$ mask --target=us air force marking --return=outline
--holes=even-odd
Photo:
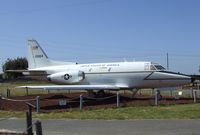
[[[72,76],[68,75],[70,74],[65,74],[64,77],[65,80],[69,80]]]

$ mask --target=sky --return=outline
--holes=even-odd
[[[200,0],[58,0],[0,0],[0,62],[1,66],[8,58],[27,57],[27,40],[32,38],[37,40],[49,57],[54,60],[67,61],[72,61],[80,63],[107,62],[138,61],[151,61],[159,63],[165,67],[167,66],[166,62],[167,52],[169,55],[169,70],[189,74],[199,74],[200,62]]]

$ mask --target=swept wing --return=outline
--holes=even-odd
[[[120,90],[120,86],[108,85],[42,85],[44,86],[40,85],[42,86],[20,86],[16,88],[21,88],[36,89],[51,90]]]

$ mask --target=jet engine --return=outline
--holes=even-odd
[[[80,81],[84,80],[85,76],[84,72],[80,71],[71,71],[69,72],[61,72],[52,74],[48,76],[47,77],[48,80],[56,83],[60,83],[71,84],[82,82]]]

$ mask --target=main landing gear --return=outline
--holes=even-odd
[[[88,93],[89,97],[100,98],[107,96],[106,95],[105,91],[103,90],[99,90],[96,92],[92,90],[88,90]]]

